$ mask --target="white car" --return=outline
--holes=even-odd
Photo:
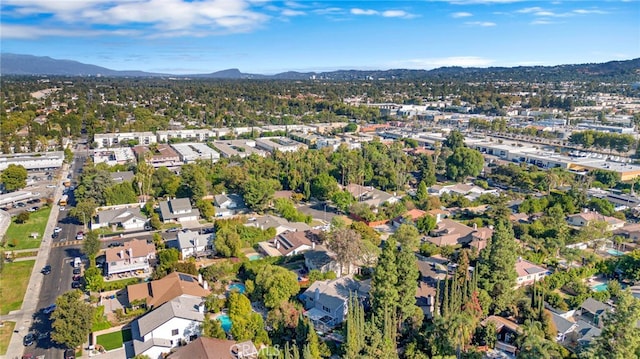
[[[58,209],[61,211],[65,211],[66,208],[63,206]]]
[[[62,228],[60,227],[55,227],[54,229],[54,233],[58,233],[62,231]]]

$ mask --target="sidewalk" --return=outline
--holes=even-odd
[[[51,235],[57,223],[57,217],[59,209],[57,203],[63,192],[64,186],[58,186],[54,194],[54,200],[52,204],[52,210],[49,217],[38,252],[21,309],[8,314],[16,320],[16,326],[7,350],[6,356],[0,357],[10,359],[19,358],[23,355],[24,349],[22,342],[23,337],[27,334],[32,323],[33,314],[37,309],[43,277],[40,273],[41,268],[47,263],[51,246]],[[69,164],[64,164],[60,172],[66,174],[69,168]],[[0,319],[4,320],[4,316]]]

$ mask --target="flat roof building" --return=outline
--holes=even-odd
[[[94,141],[97,148],[105,148],[116,146],[120,146],[124,142],[133,141],[137,141],[137,144],[142,145],[149,145],[153,143],[157,143],[157,139],[156,135],[152,132],[125,132],[121,133],[112,133],[94,134]]]
[[[220,154],[207,145],[203,143],[193,142],[187,143],[176,143],[171,145],[177,152],[182,162],[186,164],[194,162],[198,160],[210,161],[215,162],[220,159]]]
[[[256,149],[256,142],[252,140],[221,140],[219,141],[214,141],[213,144],[215,148],[219,151],[223,158],[229,158],[235,156],[242,158],[246,157],[252,154],[256,154],[262,157],[266,157],[266,152],[260,149]]]
[[[26,169],[35,171],[39,170],[56,169],[62,166],[64,159],[64,152],[60,151],[54,152],[23,153],[0,155],[0,171],[4,170],[11,164],[23,166]]]
[[[265,150],[271,152],[277,151],[284,152],[295,152],[299,150],[309,148],[304,144],[285,137],[264,137],[262,138],[258,138],[255,142],[257,147]]]

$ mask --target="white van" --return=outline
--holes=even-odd
[[[80,257],[75,257],[73,262],[73,266],[76,268],[79,268],[81,266],[82,262]]]

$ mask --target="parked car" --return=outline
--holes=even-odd
[[[26,205],[25,203],[21,202],[20,202],[16,204],[16,207],[25,207]]]
[[[42,274],[47,275],[51,273],[51,265],[45,265],[41,271]]]
[[[76,281],[72,282],[71,286],[73,289],[77,289],[81,287],[81,283],[79,281]]]
[[[108,245],[109,248],[124,246],[124,243],[120,242],[113,242]]]
[[[75,275],[72,277],[73,281],[79,281],[81,277],[80,275]]]
[[[75,275],[79,275],[81,273],[81,269],[78,267],[73,269],[73,274]]]
[[[179,228],[171,228],[165,231],[168,233],[177,232],[179,231]]]
[[[60,227],[55,227],[54,229],[54,233],[58,233],[62,231],[62,228]]]
[[[56,304],[51,304],[43,309],[43,313],[45,314],[49,314],[53,312],[56,308]]]
[[[24,346],[30,346],[34,344],[35,339],[35,335],[32,333],[27,333],[23,339],[23,342]]]
[[[38,334],[38,340],[44,340],[49,338],[49,332],[42,332]]]
[[[51,239],[55,239],[58,238],[59,234],[56,232],[54,232],[51,237],[53,238]]]
[[[64,353],[64,359],[75,359],[75,351],[72,349],[66,349]]]

